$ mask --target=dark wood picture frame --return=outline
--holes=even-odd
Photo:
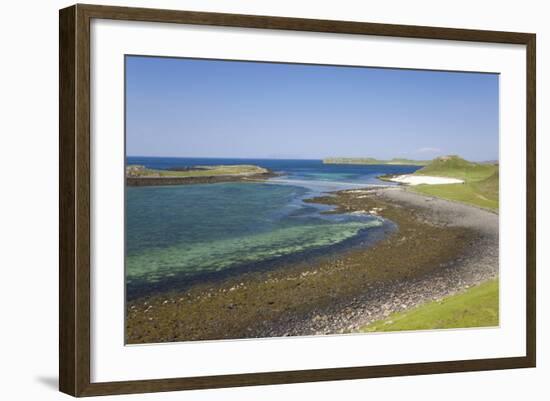
[[[60,138],[59,203],[60,228],[59,359],[59,387],[62,392],[75,396],[86,396],[242,386],[352,379],[534,367],[536,362],[536,329],[535,214],[536,198],[535,131],[536,109],[535,101],[536,63],[535,54],[536,34],[352,22],[181,11],[87,5],[79,4],[60,10],[59,19],[60,70],[59,81],[60,98],[59,109]],[[90,113],[90,21],[94,18],[105,19],[156,22],[349,34],[515,44],[526,45],[527,97],[527,117],[526,122],[527,144],[527,193],[526,328],[526,356],[517,357],[325,369],[146,380],[91,383],[90,378]]]

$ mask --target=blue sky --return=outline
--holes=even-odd
[[[126,56],[126,124],[127,156],[142,156],[318,159],[325,157],[358,157],[430,159],[439,155],[456,154],[470,160],[498,160],[498,75],[487,74],[288,64]]]

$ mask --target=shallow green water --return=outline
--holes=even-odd
[[[127,254],[126,263],[128,283],[145,280],[155,282],[176,275],[193,275],[221,270],[336,244],[355,236],[361,230],[383,224],[380,220],[366,216],[336,215],[322,215],[318,212],[324,207],[302,203],[301,198],[308,194],[308,190],[296,186],[246,183],[224,183],[218,184],[131,188],[127,189]]]
[[[303,199],[338,190],[383,183],[376,179],[377,175],[392,173],[409,173],[419,168],[414,166],[324,165],[320,160],[224,160],[164,158],[129,158],[128,163],[145,165],[151,168],[163,168],[211,164],[256,164],[282,174],[266,183],[229,183],[152,187],[128,187],[126,193],[126,268],[127,296],[132,297],[147,293],[185,287],[189,283],[222,274],[232,274],[240,269],[255,269],[276,267],[281,260],[307,258],[360,242],[368,241],[387,228],[388,223],[370,215],[344,214],[321,214],[328,206],[304,203]]]

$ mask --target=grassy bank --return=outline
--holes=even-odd
[[[414,173],[416,175],[424,175],[448,177],[456,178],[464,180],[464,184],[428,185],[420,185],[411,187],[412,190],[423,194],[461,202],[497,211],[499,207],[499,170],[498,165],[490,164],[482,164],[469,162],[456,156],[449,156],[436,159],[430,164]]]
[[[392,314],[386,319],[374,322],[362,328],[362,332],[394,331],[459,328],[497,326],[499,322],[499,289],[498,280],[493,280],[469,289],[462,293],[445,298],[441,301],[428,303],[409,311]]]
[[[484,180],[498,171],[498,166],[494,164],[485,164],[470,162],[454,155],[450,156],[440,157],[435,159],[429,164],[421,169],[417,170],[414,174],[417,175],[438,176],[456,178],[471,182]]]

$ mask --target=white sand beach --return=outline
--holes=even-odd
[[[426,184],[430,185],[451,184],[461,184],[465,182],[459,179],[446,177],[427,176],[415,175],[401,175],[388,179],[391,181],[411,185],[415,185]]]

